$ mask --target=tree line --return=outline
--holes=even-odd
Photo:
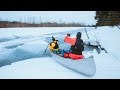
[[[87,25],[83,23],[77,23],[73,22],[69,23],[63,22],[62,21],[60,18],[60,22],[42,22],[40,18],[40,21],[37,23],[35,18],[30,19],[32,18],[27,19],[30,20],[28,22],[26,21],[23,22],[21,18],[20,19],[19,21],[14,21],[4,20],[0,19],[0,28],[15,27],[86,27],[95,26],[93,25]]]

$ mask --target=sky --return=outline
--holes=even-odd
[[[96,67],[96,71],[95,75],[91,77],[83,76],[82,74],[74,72],[74,71],[62,66],[62,65],[58,63],[52,58],[48,55],[49,51],[48,49],[45,54],[44,52],[48,44],[47,40],[48,41],[51,40],[51,36],[52,36],[56,37],[63,46],[68,48],[68,45],[64,44],[62,41],[68,31],[71,35],[71,37],[76,36],[76,32],[77,32],[84,29],[86,27],[44,27],[42,28],[39,27],[35,28],[0,28],[0,65],[2,64],[9,64],[1,67],[0,68],[0,79],[120,79],[120,46],[120,40],[118,40],[120,37],[120,30],[116,27],[99,27],[95,29],[94,27],[87,27],[86,29],[90,38],[88,39],[86,34],[85,31],[82,32],[82,37],[83,41],[88,41],[91,43],[97,40],[100,44],[109,53],[107,53],[103,50],[98,54],[96,50],[95,49],[91,52],[86,51],[86,49],[83,53],[85,57],[92,55],[94,56],[94,60]],[[43,58],[43,55],[47,55],[45,56]],[[11,64],[8,63],[14,62]]]
[[[75,22],[82,23],[91,25],[96,24],[96,22],[94,18],[95,16],[95,11],[0,11],[0,19],[5,20],[5,19],[10,20],[19,20],[24,21],[28,22],[27,21],[31,22],[33,19],[34,16],[34,20],[37,22],[41,22],[39,21],[44,22],[48,22],[46,21],[55,22],[68,22],[66,23]]]

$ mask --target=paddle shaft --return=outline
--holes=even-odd
[[[48,48],[49,44],[48,43],[46,50],[45,48],[45,54]]]

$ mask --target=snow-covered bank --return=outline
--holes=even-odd
[[[93,52],[93,53],[96,66],[96,73],[94,77],[91,78],[96,79],[119,79],[120,77],[120,61],[116,60],[113,56],[108,54],[109,53],[105,53],[103,50],[99,55],[95,49]]]
[[[119,41],[120,35],[120,29],[119,29],[116,27],[112,28],[108,27],[106,27],[103,29],[101,28],[103,27],[97,29],[100,31],[98,37],[98,39],[100,43],[107,51],[108,53],[109,51],[109,54],[114,56],[115,58],[120,60],[120,50],[119,52],[120,48],[120,39]]]
[[[0,33],[2,36],[2,37],[15,35],[16,36],[22,37],[25,36],[39,36],[45,34],[55,33],[59,32],[63,32],[73,30],[80,29],[83,27],[29,27],[31,28],[27,27],[25,28],[0,28]]]
[[[112,27],[114,28],[110,27],[105,26],[107,27],[99,27],[96,29],[92,31],[94,32],[89,31],[91,32],[88,32],[89,37],[90,37],[89,41],[92,42],[97,42],[95,41],[100,42],[98,43],[102,46],[101,47],[105,48],[106,51],[111,55],[115,57],[115,58],[120,60],[120,51],[119,53],[120,47],[120,39],[119,41],[120,35],[120,29],[116,28],[118,27]]]

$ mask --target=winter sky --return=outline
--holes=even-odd
[[[66,23],[75,22],[82,23],[91,25],[96,23],[95,18],[94,20],[95,15],[95,11],[0,11],[0,19],[4,20],[8,19],[6,20],[17,20],[15,21],[19,20],[26,21],[30,21],[30,17],[32,19],[34,16],[34,20],[37,22],[41,22],[39,21],[46,22],[48,21],[53,22],[68,22]]]

